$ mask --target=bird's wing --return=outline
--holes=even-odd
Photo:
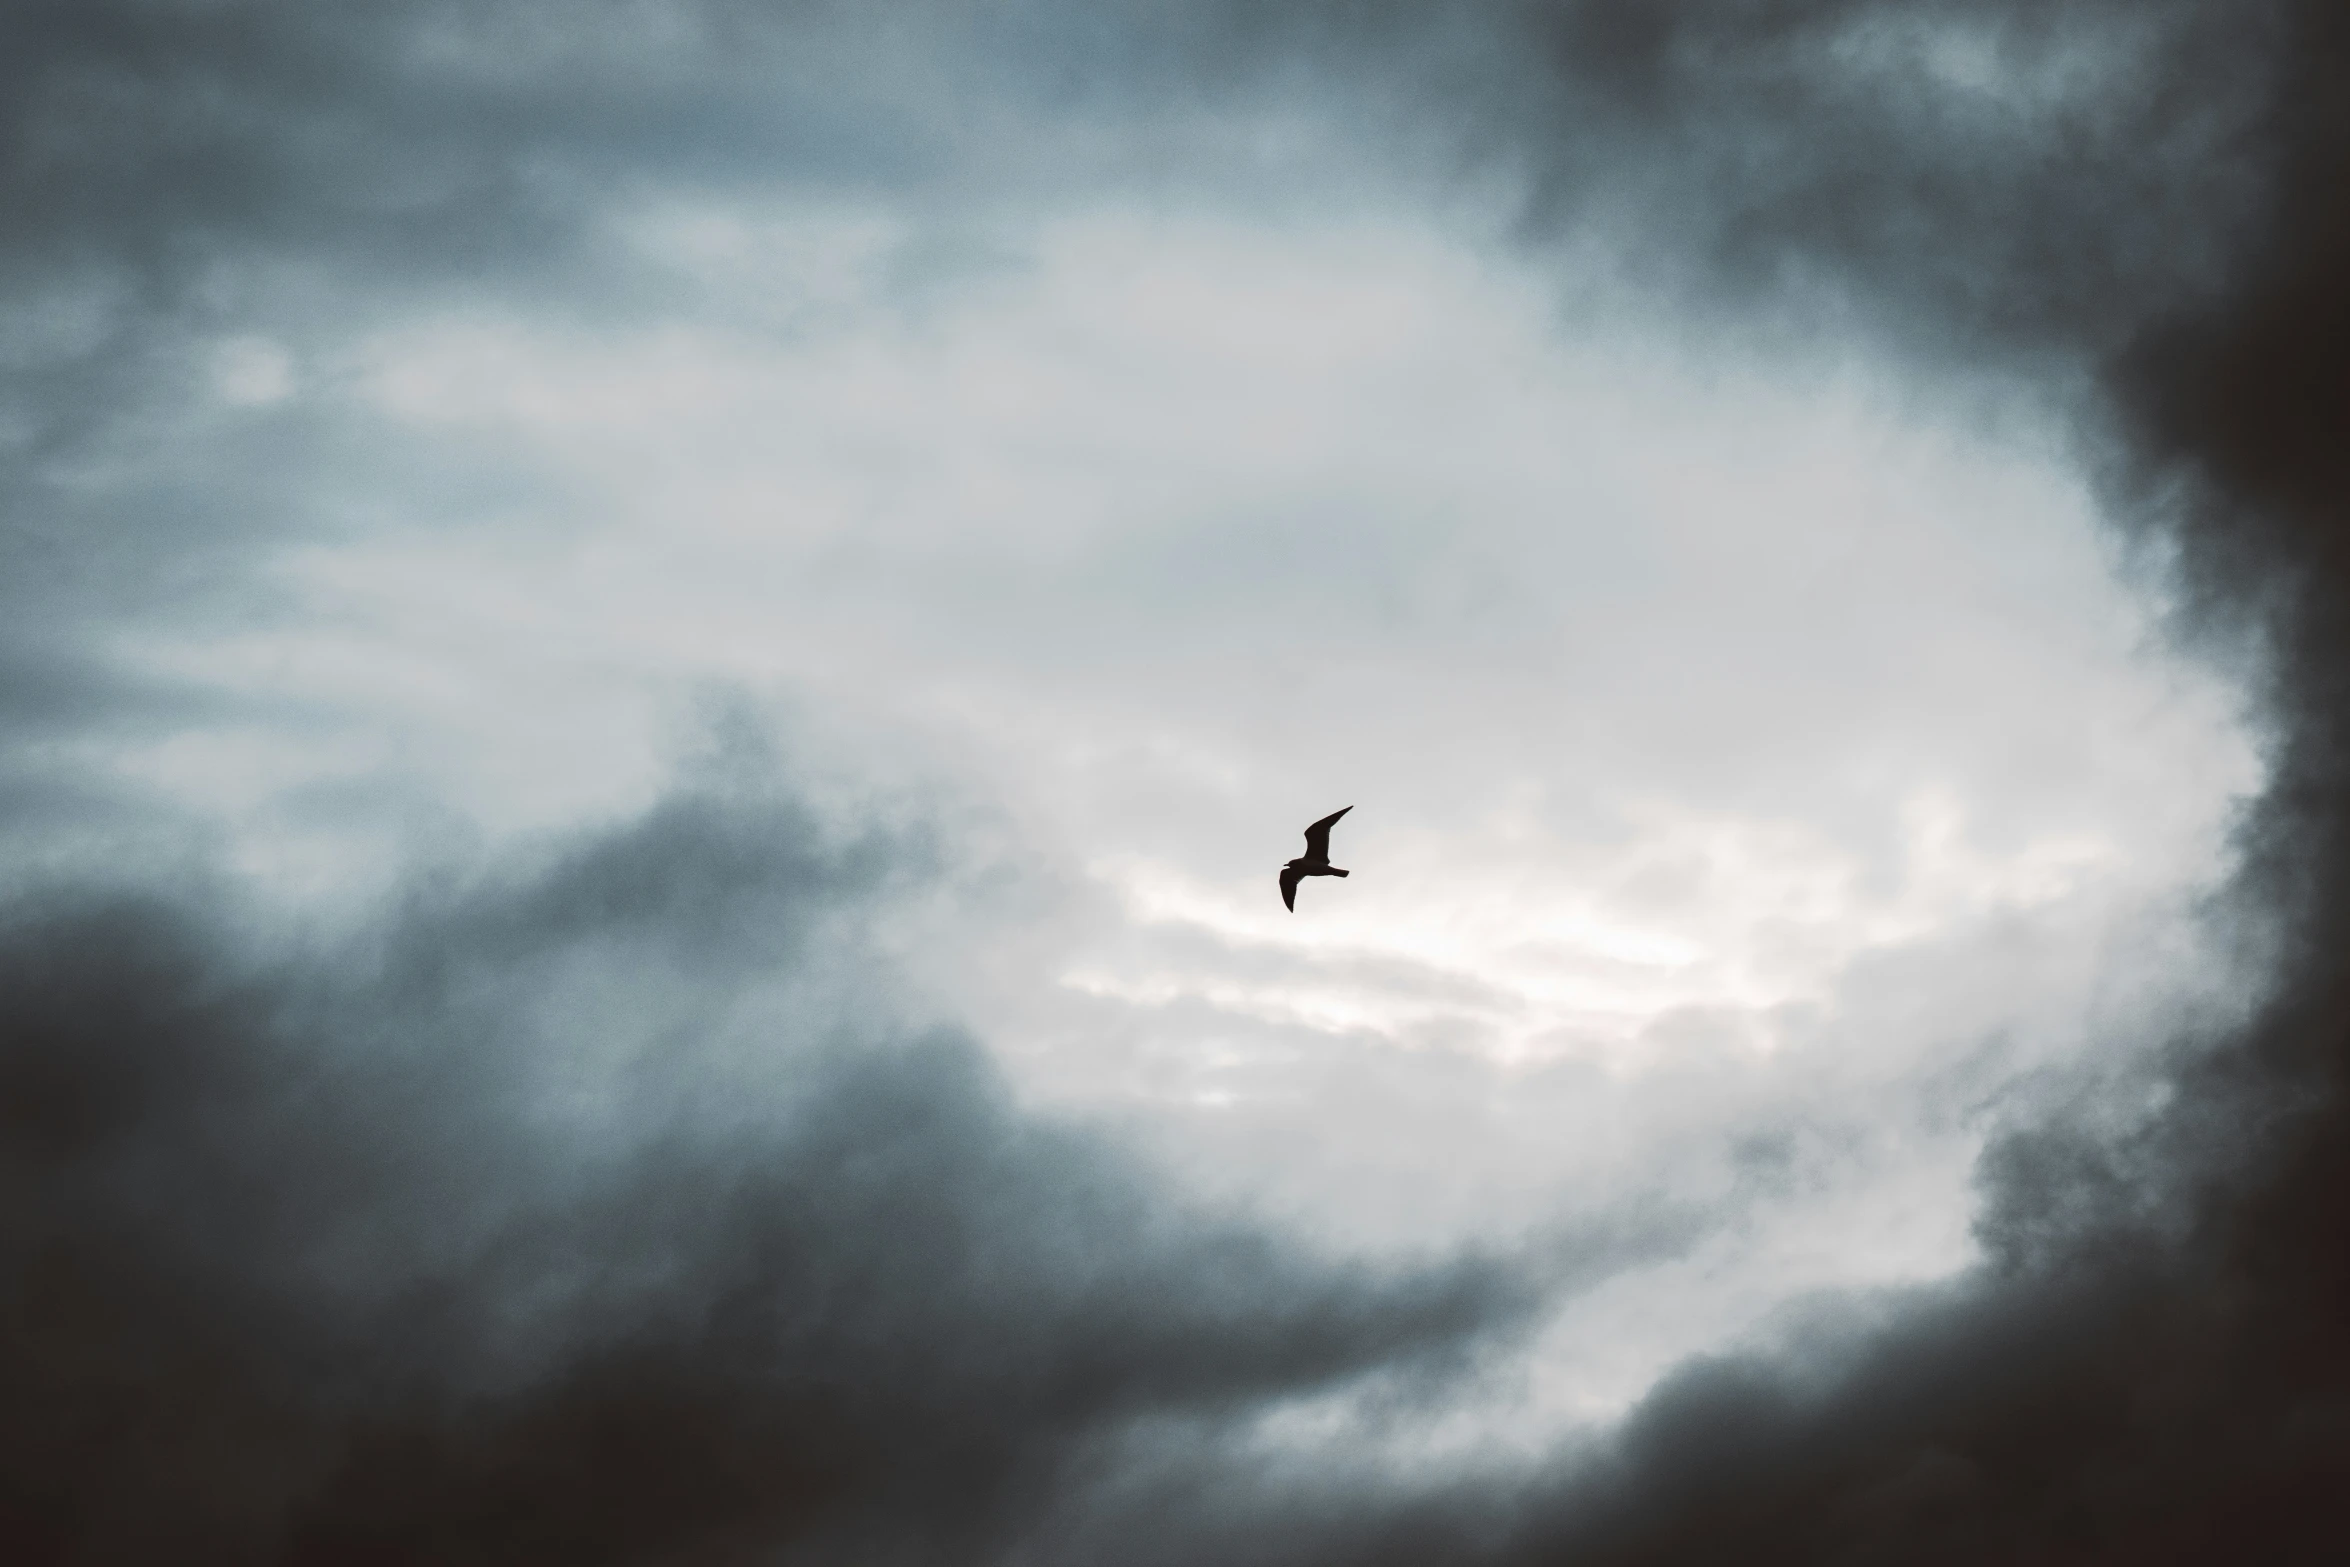
[[[1326,863],[1329,858],[1329,836],[1332,826],[1352,809],[1350,805],[1318,821],[1305,829],[1308,860],[1319,863]]]
[[[1280,886],[1285,906],[1294,912],[1294,898],[1299,879],[1299,873],[1294,869],[1286,867],[1280,873]]]

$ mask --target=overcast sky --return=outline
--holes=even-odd
[[[0,928],[9,1344],[0,1532],[25,1560],[942,1561],[1718,1560],[1723,1538],[1785,1560],[2153,1559],[2264,1485],[2289,1502],[2340,1461],[2340,1389],[2285,1396],[2225,1353],[2151,1404],[2143,1372],[2228,1298],[2247,1343],[2329,1313],[2319,1287],[2242,1260],[2313,1218],[2288,1108],[2332,1102],[2328,864],[2340,820],[2328,527],[2343,499],[2312,299],[2342,238],[2302,202],[2343,156],[2317,82],[2346,43],[2322,7],[1999,3],[1437,7],[167,4],[28,5],[0,33],[8,224],[0,258]],[[1304,824],[1342,806],[1335,879],[1275,888]],[[2055,1405],[2086,1435],[2032,1445]]]

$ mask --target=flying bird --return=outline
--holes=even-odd
[[[1294,912],[1295,893],[1300,878],[1306,876],[1346,876],[1350,873],[1329,863],[1329,835],[1334,824],[1352,809],[1350,805],[1316,822],[1304,830],[1308,850],[1304,856],[1287,862],[1280,873],[1280,886],[1285,906]]]

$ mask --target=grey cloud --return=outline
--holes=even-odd
[[[1294,91],[1527,182],[1529,240],[1575,259],[1595,235],[1709,329],[1894,352],[1927,383],[1985,372],[2034,405],[2071,410],[2118,513],[2172,541],[2192,606],[2261,639],[2276,783],[2245,829],[2240,917],[2288,922],[2276,997],[2239,1036],[2177,1052],[2174,1109],[2119,1137],[2055,1116],[1985,1158],[1987,1268],[1870,1326],[1824,1329],[1812,1348],[1694,1365],[1655,1391],[1608,1454],[1354,1518],[1325,1498],[1167,1493],[1105,1517],[1125,1559],[1809,1561],[2321,1559],[2340,1550],[2350,1278],[2342,1259],[2345,821],[2344,457],[2350,26],[2328,5],[1844,4],[1249,8],[1237,13],[1026,9],[945,84],[1013,70],[1026,114]],[[498,985],[456,1006],[445,975],[508,973],[631,927],[724,947],[750,887],[809,887],[767,910],[784,927],[875,867],[748,837],[682,806],[516,890],[412,917],[390,976],[267,967],[185,909],[96,898],[18,907],[7,941],[8,1509],[20,1559],[707,1559],[876,1545],[964,1560],[1017,1537],[1090,1438],[1148,1411],[1229,1412],[1454,1349],[1525,1306],[1512,1275],[1476,1264],[1384,1281],[1299,1258],[1265,1237],[1176,1218],[1098,1146],[1023,1120],[963,1044],[843,1058],[776,1129],[717,1146],[648,1144],[601,1169],[545,1168],[498,1082],[500,1028],[533,1012]],[[265,477],[245,505],[87,479],[172,409],[192,342],[285,308],[365,309],[378,292],[574,285],[610,299],[645,286],[589,242],[604,193],[637,180],[943,181],[1036,144],[954,136],[954,91],[911,120],[889,73],[931,50],[785,9],[627,8],[557,28],[550,9],[18,6],[3,35],[7,302],[38,317],[12,338],[1,604],[28,656],[0,667],[12,749],[58,710],[119,700],[125,687],[83,645],[92,625],[233,574],[223,553],[305,519]],[[770,92],[761,71],[806,39],[801,87],[845,61],[835,97]],[[50,333],[60,277],[99,279],[86,324]],[[2048,85],[2040,103],[1984,90],[1968,63]],[[12,757],[9,799],[54,776]],[[365,1256],[358,1293],[326,1258]],[[378,1063],[350,1040],[406,1040]]]
[[[1169,1205],[1143,1171],[1091,1136],[1023,1115],[972,1044],[948,1033],[851,1048],[817,1026],[760,1044],[782,1091],[720,1117],[682,1077],[723,1069],[657,1005],[624,1109],[571,1124],[549,1109],[594,1024],[572,1015],[551,1035],[542,1007],[562,959],[656,967],[678,947],[706,989],[741,983],[743,963],[712,952],[698,918],[771,933],[759,969],[805,954],[815,926],[851,917],[892,869],[878,842],[820,848],[795,812],[683,801],[536,874],[412,901],[383,940],[289,957],[255,950],[229,919],[169,901],[73,894],[15,904],[0,943],[8,1223],[4,1536],[12,1560],[644,1560],[873,1550],[969,1560],[1020,1534],[1097,1446],[1143,1418],[1216,1424],[1266,1404],[1442,1362],[1522,1317],[1537,1295],[1508,1265],[1472,1260],[1393,1276],[1306,1257],[1277,1236]]]
[[[2064,1115],[1995,1143],[1982,1164],[1990,1267],[1956,1298],[1849,1341],[1825,1384],[1770,1358],[1726,1362],[1666,1383],[1627,1427],[1618,1483],[1563,1491],[1555,1521],[1527,1537],[1526,1560],[1960,1560],[2039,1551],[2102,1560],[2317,1559],[2342,1541],[2325,1493],[2337,1480],[2350,1395],[2341,1378],[2341,1048],[2337,876],[2344,808],[2337,533],[2350,475],[2334,439],[2345,407],[2338,277],[2350,231],[2330,197],[2350,156],[2350,125],[2330,88],[2350,36],[2323,6],[2159,13],[2170,40],[2091,123],[1953,135],[1926,83],[1854,83],[1821,30],[1926,17],[1988,27],[2011,46],[2031,29],[2009,8],[1687,7],[1603,23],[1600,8],[1544,8],[1527,36],[1567,89],[1592,91],[1650,137],[1709,240],[1683,249],[1713,297],[1820,321],[1818,284],[1839,318],[1873,323],[1932,365],[2023,364],[2096,389],[2086,429],[2121,443],[2115,509],[2145,529],[2174,526],[2186,595],[2207,614],[2254,623],[2267,641],[2278,781],[2245,830],[2248,865],[2223,920],[2284,917],[2295,938],[2279,992],[2250,1029],[2219,1042],[2180,1040],[2172,1110],[2116,1138]],[[1576,166],[1548,149],[1568,131],[1543,98],[1502,108],[1513,152],[1573,182]],[[1772,155],[1734,181],[1742,120]],[[2113,14],[2075,6],[2053,13],[2068,24]]]
[[[524,296],[610,317],[675,305],[684,282],[643,265],[601,225],[617,206],[651,186],[727,191],[749,184],[952,192],[955,172],[992,159],[952,124],[951,95],[898,81],[898,61],[954,57],[909,38],[902,53],[824,6],[711,5],[570,7],[361,4],[326,13],[279,3],[110,3],[12,6],[0,29],[0,202],[11,215],[0,264],[0,710],[139,714],[143,689],[101,647],[108,628],[264,617],[246,573],[259,547],[332,532],[381,513],[375,494],[396,489],[412,514],[458,526],[526,486],[541,503],[561,487],[493,452],[468,468],[444,442],[430,465],[408,462],[380,422],[356,427],[337,402],[349,336],[407,307]],[[206,358],[224,336],[258,332],[281,342],[330,395],[230,418],[214,407]],[[70,787],[14,724],[0,740],[0,776],[27,792]]]

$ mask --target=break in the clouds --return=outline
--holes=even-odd
[[[2337,593],[2340,25],[2320,8],[1978,4],[964,7],[117,4],[21,7],[6,26],[0,644],[9,1545],[26,1560],[1641,1560],[2318,1559],[2343,1451],[2332,877],[2340,820]],[[1351,878],[1291,916],[1272,884],[1300,823],[1347,803]]]

